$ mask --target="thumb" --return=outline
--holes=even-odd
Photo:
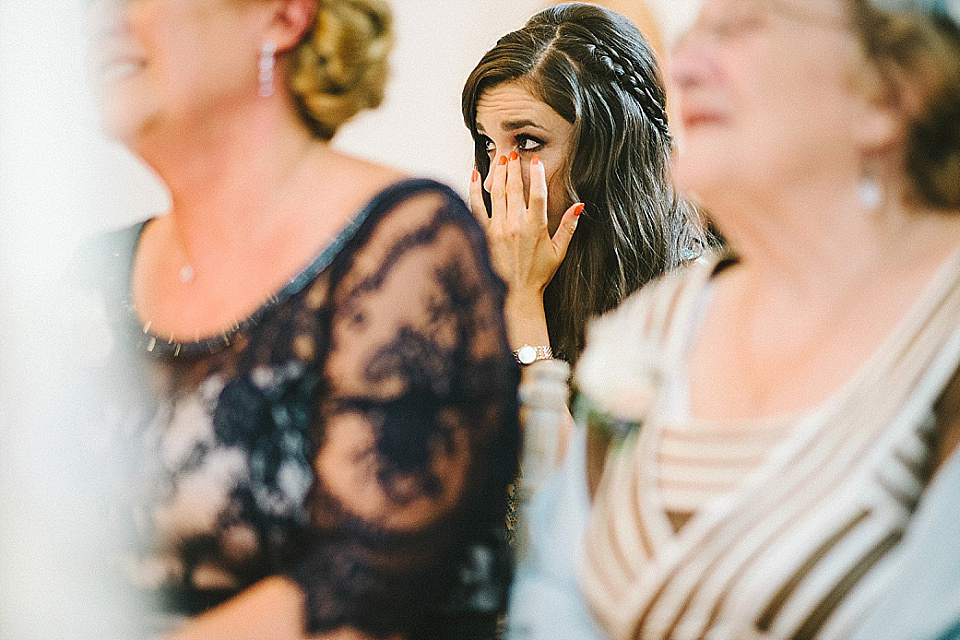
[[[552,239],[552,243],[557,254],[561,260],[565,257],[568,248],[571,242],[580,218],[585,206],[583,203],[576,203],[567,210],[563,215],[559,225]]]

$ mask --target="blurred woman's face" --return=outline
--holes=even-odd
[[[693,27],[677,41],[671,61],[673,122],[680,124],[680,145],[674,173],[681,186],[699,195],[709,206],[713,195],[728,197],[738,191],[767,188],[808,172],[829,169],[832,163],[853,162],[857,149],[856,118],[863,114],[866,92],[854,88],[857,65],[864,61],[860,45],[849,24],[844,0],[706,0]]]
[[[104,127],[112,137],[128,142],[166,123],[184,119],[207,120],[213,127],[226,108],[257,93],[257,67],[262,23],[256,9],[267,4],[232,0],[94,0],[89,11],[91,70],[100,100]]]
[[[521,159],[525,197],[529,196],[529,164],[534,155],[539,155],[545,168],[548,191],[548,226],[551,233],[555,231],[564,212],[573,202],[568,202],[564,187],[565,170],[570,160],[574,126],[518,82],[507,82],[486,90],[478,99],[476,113],[476,128],[486,146],[491,168],[484,181],[484,189],[490,191],[490,175],[499,157],[516,151]]]

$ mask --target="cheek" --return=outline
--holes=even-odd
[[[530,187],[530,168],[529,161],[524,159],[521,163],[521,174],[523,183],[524,191],[524,195],[525,199],[529,199]]]
[[[564,206],[564,209],[569,203],[564,204],[567,198],[563,169],[559,167],[552,168],[548,167],[546,175],[548,194],[550,201],[555,203],[559,206]]]
[[[178,20],[176,12],[170,9],[165,10],[155,2],[142,1],[140,2],[131,2],[127,11],[127,21],[131,31],[138,42],[152,53],[165,38],[165,34],[179,22],[183,22],[182,18]]]
[[[558,226],[563,214],[572,203],[567,201],[568,197],[565,186],[564,173],[560,167],[554,167],[552,172],[548,164],[546,177],[548,192],[548,227],[551,234],[555,231]]]

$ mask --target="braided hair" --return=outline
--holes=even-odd
[[[658,95],[654,95],[654,91],[644,79],[634,65],[630,58],[622,56],[613,49],[607,47],[601,42],[595,41],[586,45],[586,49],[590,52],[592,60],[596,62],[594,72],[607,77],[611,82],[615,82],[636,99],[645,113],[665,138],[670,139],[670,134],[668,126],[662,91],[657,91]]]
[[[485,176],[490,164],[483,137],[477,132],[476,109],[481,95],[499,85],[516,81],[573,125],[572,151],[563,170],[566,203],[584,202],[586,206],[565,258],[544,293],[544,305],[551,345],[559,356],[574,362],[583,348],[584,329],[589,318],[613,308],[630,293],[701,250],[702,236],[692,208],[674,192],[668,175],[672,143],[665,110],[665,93],[654,55],[636,27],[621,14],[587,3],[567,3],[545,9],[532,17],[523,28],[506,35],[483,57],[466,81],[462,96],[463,118],[474,138],[476,168]]]

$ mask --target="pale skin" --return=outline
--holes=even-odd
[[[908,117],[903,106],[881,89],[851,32],[844,26],[841,0],[783,0],[776,3],[748,0],[708,0],[697,23],[673,50],[671,78],[684,138],[676,169],[677,180],[700,197],[742,260],[716,277],[704,321],[687,356],[692,413],[698,417],[724,421],[731,429],[755,419],[810,410],[828,399],[850,379],[893,330],[946,257],[960,246],[960,216],[909,205],[903,195],[907,178],[901,161]],[[880,179],[887,195],[879,211],[865,211],[857,196],[858,182],[867,163]]]
[[[153,333],[188,340],[215,335],[254,310],[300,271],[373,194],[404,176],[396,171],[339,154],[311,136],[295,112],[282,80],[284,58],[310,24],[316,7],[314,0],[276,0],[249,2],[226,0],[130,0],[122,3],[103,0],[92,4],[90,24],[94,38],[102,38],[103,49],[92,62],[100,91],[105,129],[148,163],[170,189],[172,208],[147,226],[137,249],[132,283],[137,312]],[[186,623],[166,640],[304,640],[303,594],[295,583],[283,577],[268,577],[221,606]],[[257,59],[263,41],[271,40],[277,45],[277,81],[271,97],[258,96]],[[310,637],[316,640],[365,640],[369,637],[353,628]],[[195,270],[195,280],[185,285],[178,272],[186,262]]]
[[[491,160],[489,173],[483,181],[475,170],[470,185],[470,207],[487,234],[493,265],[507,285],[505,312],[509,340],[514,351],[524,345],[550,345],[543,299],[544,291],[565,257],[584,207],[583,203],[574,203],[568,207],[562,196],[562,183],[571,151],[572,125],[534,95],[521,83],[507,82],[482,93],[477,105],[477,129],[487,140],[487,150]],[[564,455],[572,423],[572,417],[559,437],[558,456]],[[491,209],[489,215],[483,198],[483,189],[490,193]]]
[[[535,97],[520,83],[508,82],[485,91],[477,103],[477,130],[488,139],[487,149],[491,159],[491,169],[484,179],[475,171],[470,186],[471,208],[487,235],[494,266],[507,285],[506,315],[508,335],[513,350],[525,345],[550,345],[543,303],[543,293],[565,256],[583,209],[583,203],[564,203],[562,196],[562,176],[569,158],[573,127],[550,107]],[[483,189],[490,193],[491,209],[489,216],[483,200]]]

